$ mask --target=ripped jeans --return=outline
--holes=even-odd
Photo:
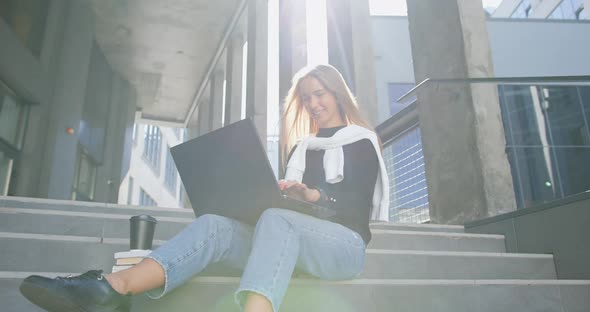
[[[220,263],[244,270],[235,296],[236,302],[243,308],[248,291],[265,296],[271,302],[274,312],[278,311],[295,268],[322,279],[329,280],[351,279],[359,275],[363,270],[365,258],[365,244],[361,236],[345,226],[286,209],[270,208],[263,213],[254,227],[230,218],[210,214],[199,217],[182,231],[148,256],[163,267],[165,274],[165,284],[163,288],[149,291],[146,295],[153,299],[157,299],[184,283],[212,263]]]

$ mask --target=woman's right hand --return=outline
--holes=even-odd
[[[320,192],[318,190],[309,188],[304,184],[296,181],[280,180],[278,184],[280,190],[285,192],[289,195],[293,197],[301,199],[305,201],[312,202],[317,202],[321,196]]]

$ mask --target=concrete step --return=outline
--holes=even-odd
[[[118,213],[104,213],[90,212],[21,208],[0,208],[0,232],[9,232],[43,234],[99,237],[122,238],[128,239],[130,230],[129,219],[134,215]],[[158,221],[154,235],[154,239],[161,240],[169,240],[195,219],[161,216],[155,217]]]
[[[412,231],[431,232],[440,232],[461,233],[465,232],[464,226],[454,225],[423,224],[396,223],[386,222],[372,222],[370,225],[371,229],[390,230]]]
[[[370,278],[427,279],[550,279],[557,278],[552,255],[494,253],[390,250],[368,249],[365,270],[361,277]],[[101,268],[107,270],[113,265],[113,253],[127,249],[127,239],[92,237],[48,235],[4,232],[0,234],[0,248],[4,255],[0,260],[0,271],[74,271],[81,272],[91,268]],[[163,241],[155,241],[157,246]]]
[[[0,196],[0,208],[21,208],[83,212],[113,214],[120,214],[132,216],[142,214],[148,214],[157,218],[162,217],[185,218],[189,220],[194,220],[194,213],[192,209],[186,209],[155,207],[133,206],[105,203],[87,202],[67,200],[61,200],[21,197]],[[415,224],[409,224],[382,222],[373,222],[370,229],[410,231],[426,231],[441,232],[464,233],[464,227],[456,225]]]
[[[473,235],[464,233],[442,232],[427,232],[400,230],[388,230],[372,229],[372,238],[368,248],[373,249],[408,250],[437,251],[461,251],[484,252],[506,252],[504,235]]]
[[[334,311],[345,312],[360,311],[379,312],[383,311],[442,312],[503,312],[508,311],[531,312],[547,311],[588,312],[590,305],[590,281],[554,280],[409,280],[363,279],[333,282],[294,278],[291,282],[290,287],[281,307],[281,312],[304,311],[311,312],[322,311]],[[201,307],[202,311],[221,312],[239,311],[233,300],[233,291],[238,287],[239,278],[209,277],[197,277],[159,300],[151,300],[143,296],[135,296],[132,311],[193,311],[195,306]],[[0,272],[0,300],[3,312],[42,312],[18,293],[18,284],[31,272]],[[69,273],[43,273],[42,275],[53,277],[66,275]]]
[[[0,232],[32,233],[39,234],[105,237],[112,238],[129,238],[129,219],[131,215],[121,214],[55,210],[23,208],[0,208]],[[383,230],[374,229],[372,240],[368,246],[373,249],[463,251],[505,252],[504,236],[499,235],[488,235],[460,233]],[[168,240],[180,231],[194,219],[187,218],[165,217],[158,217],[158,223],[156,227],[155,240]]]
[[[70,211],[97,213],[118,214],[131,215],[148,214],[157,217],[168,217],[194,219],[194,213],[192,209],[167,208],[157,207],[134,206],[105,203],[88,202],[65,200],[59,200],[32,198],[0,196],[0,208],[19,208]]]

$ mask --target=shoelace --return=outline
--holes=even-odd
[[[76,275],[70,275],[63,277],[58,277],[55,279],[60,280],[65,280],[63,279],[70,280],[101,280],[104,278],[102,274],[102,270],[92,270],[87,272],[80,275],[74,276]]]

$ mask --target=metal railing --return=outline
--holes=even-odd
[[[428,193],[422,148],[417,96],[422,88],[434,88],[435,92],[449,92],[449,88],[438,88],[444,85],[457,85],[488,84],[497,88],[506,138],[505,148],[511,168],[518,208],[523,208],[573,195],[590,189],[590,169],[585,169],[590,161],[590,75],[578,76],[510,77],[476,78],[459,79],[461,78],[426,79],[399,98],[398,102],[410,105],[375,128],[384,144],[384,154],[390,178],[390,217],[393,222],[428,222]]]

